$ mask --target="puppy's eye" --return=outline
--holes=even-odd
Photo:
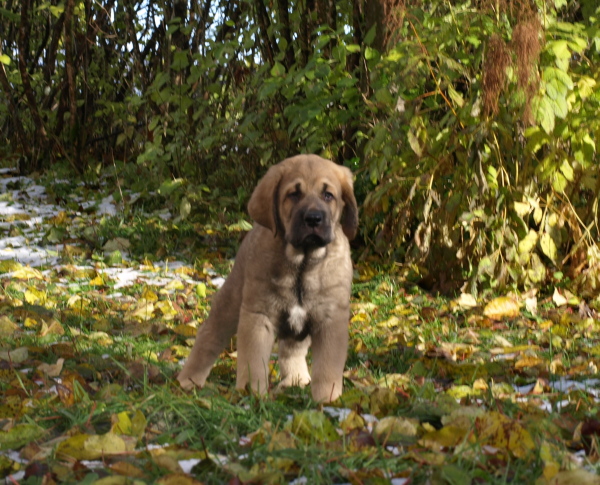
[[[301,192],[298,190],[296,190],[296,191],[288,193],[287,196],[287,198],[295,202],[299,200],[301,197]]]
[[[323,199],[328,202],[333,201],[335,198],[333,194],[331,192],[325,191],[323,194]]]

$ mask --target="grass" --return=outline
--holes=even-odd
[[[126,483],[124,475],[143,483],[183,483],[180,465],[191,458],[198,461],[185,478],[200,483],[287,483],[300,478],[310,484],[376,484],[405,479],[409,483],[456,484],[550,483],[547,479],[569,475],[569,467],[595,474],[598,461],[598,406],[592,389],[557,391],[550,384],[558,379],[581,380],[596,376],[598,320],[577,317],[575,308],[555,306],[550,298],[541,302],[537,316],[527,312],[494,320],[483,315],[484,301],[474,308],[462,307],[452,300],[428,294],[407,280],[401,267],[359,262],[353,287],[349,351],[345,376],[345,394],[334,405],[354,412],[342,421],[311,399],[309,389],[292,388],[262,397],[234,390],[235,358],[225,351],[213,369],[206,388],[185,394],[173,379],[192,343],[195,328],[207,316],[212,292],[207,274],[228,274],[239,234],[226,230],[240,218],[238,214],[207,226],[201,218],[175,222],[134,211],[114,217],[93,218],[93,214],[65,218],[60,224],[71,245],[83,248],[78,253],[61,252],[65,268],[52,269],[43,277],[0,278],[0,351],[28,350],[24,359],[0,359],[0,450],[19,451],[24,463],[0,454],[0,474],[8,476],[26,468],[28,476],[20,483]],[[102,246],[117,237],[130,241],[129,260],[115,265],[132,269],[169,258],[187,261],[188,265],[177,274],[169,267],[148,272],[176,283],[161,286],[143,278],[119,290],[110,278],[96,279],[108,265]],[[5,445],[12,430],[23,424],[31,425],[36,437],[13,446]],[[61,184],[57,192],[63,199],[86,188]],[[530,395],[518,395],[514,385],[535,384]],[[98,452],[91,444],[107,437],[113,439]],[[63,359],[59,373],[48,372],[42,365],[56,366]],[[573,452],[584,450],[586,459],[578,461]],[[72,264],[88,264],[88,270],[76,269]],[[84,455],[75,450],[87,447],[93,451]],[[79,447],[67,448],[72,439]],[[545,402],[553,411],[540,409]],[[276,382],[277,364],[272,362]]]

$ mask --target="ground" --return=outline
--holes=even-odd
[[[160,194],[136,193],[110,183],[80,184],[53,174],[24,178],[5,168],[0,171],[0,469],[8,483],[295,483],[351,484],[470,483],[598,484],[599,381],[596,377],[600,353],[597,301],[585,302],[568,291],[568,283],[550,291],[505,294],[480,300],[463,293],[452,299],[435,297],[412,283],[415,270],[361,257],[355,271],[345,392],[340,400],[325,407],[311,401],[309,390],[293,388],[261,398],[234,390],[235,343],[221,355],[205,389],[185,394],[174,379],[210,306],[210,297],[227,276],[244,224],[239,213],[223,219],[172,213]],[[273,383],[278,382],[276,352],[273,356]]]

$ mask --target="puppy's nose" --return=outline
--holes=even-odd
[[[304,220],[307,226],[314,228],[322,224],[323,218],[323,212],[316,210],[308,210],[304,216]]]

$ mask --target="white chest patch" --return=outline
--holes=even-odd
[[[289,324],[291,328],[295,333],[299,334],[303,331],[307,315],[306,310],[299,305],[295,305],[290,309],[289,316]]]

